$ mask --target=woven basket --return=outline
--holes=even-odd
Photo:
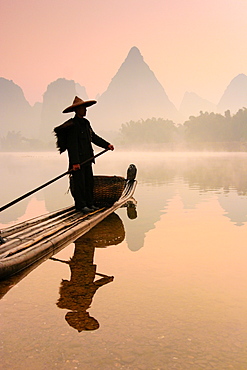
[[[93,192],[94,198],[94,204],[104,206],[110,205],[117,201],[121,196],[125,186],[126,181],[123,177],[117,176],[106,176],[98,175],[94,177],[94,188]],[[74,177],[70,176],[70,190],[73,197],[73,178]]]
[[[123,177],[115,176],[94,176],[94,202],[97,204],[112,204],[118,200],[121,196],[125,186],[126,181]]]

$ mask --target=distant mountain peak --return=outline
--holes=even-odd
[[[126,58],[111,81],[106,91],[99,97],[97,106],[89,113],[94,122],[101,122],[104,120],[103,125],[107,131],[117,131],[122,124],[131,120],[136,120],[145,119],[153,117],[161,117],[167,119],[171,119],[177,115],[177,111],[175,107],[169,99],[163,87],[145,61],[138,48],[134,46],[130,50]],[[102,124],[96,129],[102,130]]]
[[[140,50],[135,46],[133,46],[130,50],[127,56],[126,60],[130,59],[132,60],[139,61],[137,60],[142,61],[143,61],[143,56],[141,54]]]
[[[179,111],[181,115],[181,118],[184,120],[188,119],[189,116],[194,115],[196,116],[199,115],[200,111],[211,112],[217,111],[216,110],[216,105],[207,100],[202,98],[197,94],[193,92],[190,92],[186,91],[182,100]]]
[[[233,113],[237,112],[237,110],[242,109],[240,108],[246,107],[247,97],[247,77],[245,74],[241,73],[231,80],[219,102],[218,107],[219,111],[222,112],[229,109]]]
[[[243,86],[246,86],[247,80],[247,76],[245,74],[241,73],[242,74],[238,74],[235,78],[234,77],[231,81],[227,88],[227,89],[230,88],[236,88],[238,89]]]
[[[237,75],[233,80],[233,81],[239,79],[246,79],[247,77],[244,73],[241,73]]]

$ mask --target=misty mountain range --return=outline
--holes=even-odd
[[[176,123],[182,123],[192,115],[197,116],[202,111],[224,113],[227,109],[234,113],[240,109],[247,106],[247,76],[241,73],[233,79],[227,87],[222,97],[217,105],[203,99],[193,92],[186,92],[178,111],[174,105],[169,99],[164,89],[148,66],[145,62],[138,48],[133,47],[111,81],[106,91],[97,98],[98,104],[88,111],[88,117],[97,133],[102,134],[108,134],[107,138],[117,132],[123,123],[155,117],[173,120]],[[54,142],[53,128],[70,118],[74,114],[61,114],[64,108],[71,104],[76,94],[84,100],[88,99],[86,88],[72,80],[60,78],[49,84],[44,94],[42,103],[36,102],[33,107],[28,103],[21,88],[12,81],[0,77],[0,91],[1,95],[0,104],[1,137],[5,137],[10,131],[20,132],[23,137],[30,139],[38,139],[48,143]]]

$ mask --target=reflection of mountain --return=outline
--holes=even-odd
[[[15,155],[7,155],[3,154],[1,164],[1,205],[7,204],[7,203],[29,191],[36,186],[36,180],[39,178],[39,173],[40,169],[35,166],[31,166],[29,167],[23,164],[20,158]],[[22,200],[17,206],[13,206],[1,213],[0,214],[0,222],[7,222],[15,220],[24,214],[27,206],[31,198]],[[41,185],[38,180],[37,185]]]
[[[238,226],[242,226],[246,221],[247,223],[247,198],[239,196],[236,192],[232,191],[228,192],[230,193],[224,194],[220,194],[218,195],[218,199],[219,203],[224,210],[226,211],[225,215],[233,222]]]
[[[71,272],[70,280],[62,280],[60,288],[60,296],[56,305],[60,308],[70,310],[66,315],[65,318],[69,325],[80,332],[83,330],[94,330],[99,328],[99,324],[97,320],[89,314],[88,309],[90,308],[94,295],[98,289],[113,280],[113,276],[109,276],[96,272],[97,266],[93,263],[94,257],[94,252],[96,247],[106,247],[112,245],[116,245],[123,241],[125,234],[123,224],[120,218],[114,212],[92,229],[86,234],[75,241],[75,247],[74,254],[70,261],[60,261],[68,264]],[[58,260],[54,258],[52,260]]]
[[[232,188],[236,189],[239,194],[247,194],[247,157],[245,154],[241,155],[227,154],[210,154],[196,153],[192,154],[182,153],[174,156],[167,154],[162,154],[160,160],[158,156],[148,159],[136,163],[138,170],[138,177],[139,181],[148,183],[155,185],[156,183],[167,184],[174,182],[174,178],[180,179],[189,185],[189,187],[194,188],[195,187],[200,190],[205,191],[221,190],[225,192]]]
[[[233,222],[240,226],[247,221],[247,214],[246,210],[247,198],[240,195],[247,195],[247,160],[246,156],[235,156],[223,155],[221,156],[210,156],[192,159],[189,165],[184,167],[183,175],[184,181],[188,183],[190,190],[194,188],[198,189],[200,198],[197,199],[199,204],[202,200],[202,194],[205,198],[205,193],[210,192],[218,194],[219,203],[226,212],[226,216]]]
[[[195,158],[191,160],[189,164],[184,168],[183,175],[184,179],[191,187],[195,186],[204,191],[220,190],[227,192],[232,188],[236,189],[239,194],[247,194],[247,158],[244,156],[218,155],[220,156],[214,156]]]
[[[197,187],[193,188],[193,192],[191,188],[187,186],[183,183],[181,183],[181,186],[177,185],[176,188],[179,195],[182,201],[184,208],[184,209],[188,210],[195,209],[197,205],[204,201],[206,201],[210,196],[208,193],[200,191]]]
[[[183,201],[184,207],[188,209],[193,208],[208,196],[209,192],[226,194],[232,191],[241,196],[247,196],[247,157],[245,153],[237,155],[233,154],[188,154],[184,153],[173,155],[157,153],[153,154],[149,153],[139,157],[135,155],[135,163],[138,169],[138,185],[135,192],[135,197],[138,203],[137,208],[138,217],[135,221],[127,219],[124,211],[123,216],[126,220],[127,236],[127,241],[131,250],[137,250],[142,247],[145,233],[154,227],[154,223],[158,221],[161,213],[167,206],[167,203],[178,191]],[[3,205],[65,171],[67,164],[67,156],[51,155],[28,156],[24,158],[14,155],[6,155],[1,153],[1,179],[2,193],[1,200]],[[70,194],[66,194],[68,187],[68,178],[65,177],[34,195],[39,200],[44,200],[47,211],[53,211],[73,204],[73,200]],[[27,198],[16,205],[0,213],[0,222],[5,223],[16,220],[24,214],[31,198]],[[113,160],[109,165],[110,173],[118,173],[122,162],[115,164]],[[245,222],[245,215],[239,212],[238,222]],[[222,202],[223,208],[230,214],[231,201],[227,206]],[[236,213],[233,201],[232,206],[232,214]],[[106,163],[106,174],[109,170]]]
[[[143,247],[144,243],[145,234],[150,230],[154,228],[154,224],[159,220],[162,213],[164,213],[168,205],[169,200],[174,196],[175,192],[175,188],[167,185],[160,186],[158,185],[154,192],[153,187],[149,186],[137,186],[135,193],[135,198],[137,201],[137,218],[133,220],[127,218],[126,214],[120,210],[121,214],[121,218],[123,218],[126,231],[126,240],[129,250],[136,251]]]
[[[1,205],[4,205],[41,185],[67,170],[63,163],[61,158],[58,153],[56,158],[52,153],[50,157],[48,153],[36,155],[24,155],[6,154],[2,153],[1,156],[2,161],[1,172]],[[53,211],[67,206],[73,204],[73,202],[70,195],[66,195],[68,187],[68,178],[66,177],[54,183],[48,187],[34,194],[34,197],[40,200],[45,200],[46,206],[48,211]],[[16,220],[20,217],[25,214],[28,205],[32,198],[29,197],[0,213],[0,222],[4,223]]]
[[[152,194],[146,195],[139,185],[134,196],[138,202],[137,209],[138,215],[138,219],[133,226],[133,230],[137,230],[138,222],[143,228],[143,235],[152,228],[154,223],[159,219],[160,211],[167,203],[174,193],[178,192],[186,209],[194,208],[209,197],[209,192],[218,194],[221,193],[226,194],[232,191],[240,203],[238,209],[236,209],[236,202],[231,202],[232,196],[227,203],[227,198],[221,198],[221,205],[226,212],[227,217],[239,224],[246,221],[245,207],[243,205],[245,201],[244,197],[240,198],[241,195],[247,196],[247,159],[246,155],[223,154],[214,155],[194,154],[183,154],[179,156],[162,156],[162,160],[158,160],[158,157],[140,162],[136,161],[138,172],[138,182],[148,182],[153,185],[156,183],[163,184],[158,193],[150,186]],[[135,238],[134,233],[129,232],[128,228],[131,221],[126,220],[126,225],[127,235],[131,235]],[[167,200],[166,203],[162,203],[162,198],[164,194]],[[146,221],[145,227],[141,225],[141,218]],[[130,249],[135,248],[135,239],[132,243]],[[148,221],[148,214],[154,215]],[[142,191],[140,197],[141,201],[138,200],[138,194]],[[169,184],[175,184],[169,190]],[[166,195],[166,191],[171,192]],[[142,205],[144,210],[142,215]]]

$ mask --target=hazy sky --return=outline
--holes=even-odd
[[[90,99],[98,93],[104,93],[132,46],[138,47],[146,62],[163,86],[171,101],[178,106],[186,90],[191,91],[217,104],[230,80],[240,73],[247,73],[247,0],[89,0],[0,0],[1,26],[1,67],[0,76],[12,80],[22,88],[28,101],[32,104],[36,101],[42,101],[42,96],[48,84],[60,77],[72,79],[86,87]]]

